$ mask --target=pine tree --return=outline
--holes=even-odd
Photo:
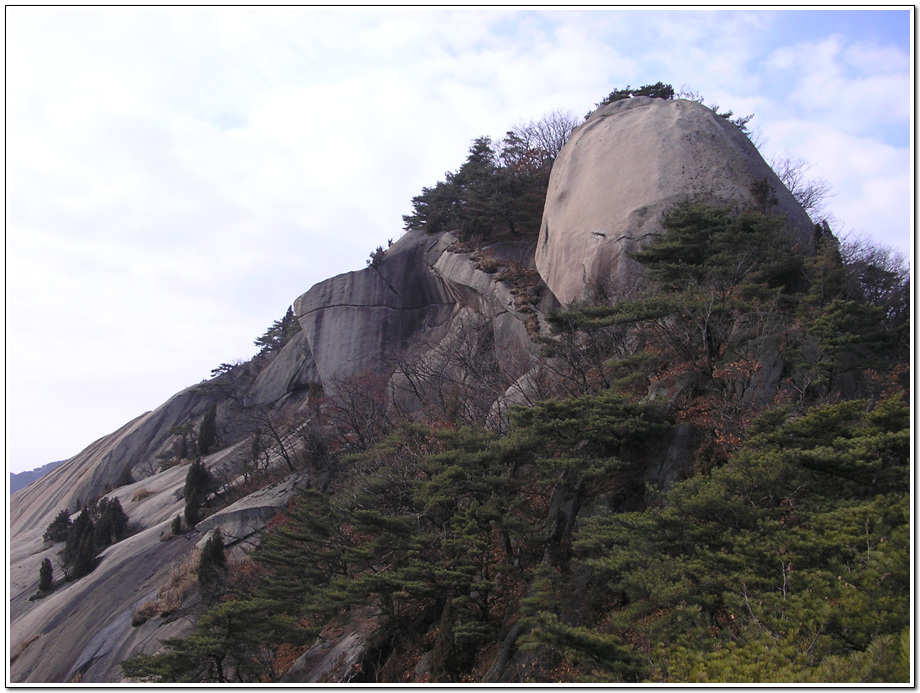
[[[216,422],[217,407],[215,403],[207,411],[200,425],[198,439],[198,444],[199,454],[205,455],[215,449],[218,441],[218,434]]]
[[[93,524],[91,518],[89,509],[85,507],[83,509],[73,522],[68,531],[63,552],[63,558],[65,565],[73,565],[77,560],[81,544],[86,534],[93,531]]]
[[[47,542],[55,542],[66,541],[72,523],[70,515],[66,509],[62,509],[55,518],[49,525],[43,535],[43,540]]]
[[[259,355],[279,350],[285,346],[295,335],[301,331],[301,326],[295,315],[290,305],[282,319],[274,321],[270,327],[258,338],[253,343],[260,348]]]
[[[46,593],[53,590],[53,567],[50,558],[45,558],[40,565],[39,576],[39,584],[38,588],[40,592]]]
[[[205,604],[213,604],[219,601],[223,593],[228,571],[227,559],[224,552],[225,548],[220,530],[216,529],[206,543],[201,552],[197,574],[200,594]]]
[[[98,517],[95,528],[96,549],[100,550],[123,539],[127,533],[128,517],[124,512],[119,500],[115,498],[110,499],[102,498],[96,506],[96,512]]]
[[[95,529],[93,523],[89,522],[86,526],[78,543],[74,556],[71,578],[76,579],[91,572],[95,566],[96,549],[95,540]]]
[[[184,489],[185,507],[184,514],[188,527],[193,527],[198,523],[200,507],[205,503],[213,485],[213,478],[199,457],[190,466],[186,476]]]

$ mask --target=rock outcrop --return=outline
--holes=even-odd
[[[768,210],[787,216],[788,230],[805,253],[812,251],[814,224],[741,130],[711,109],[696,101],[633,97],[599,108],[574,132],[556,160],[551,175],[536,254],[536,264],[546,284],[564,305],[591,298],[598,287],[610,292],[631,284],[638,266],[626,256],[661,231],[661,213],[681,200],[689,198],[716,205],[738,209],[762,205],[756,186],[776,199]]]
[[[174,439],[170,432],[174,426],[201,418],[210,406],[221,399],[217,394],[192,387],[176,394],[160,407],[138,417],[111,434],[99,439],[78,454],[25,488],[13,494],[10,500],[10,528],[13,535],[38,525],[44,526],[61,508],[76,513],[81,504],[94,501],[115,486],[125,467],[135,469],[147,463],[153,469],[157,454]],[[138,468],[134,477],[148,476]]]
[[[394,355],[405,348],[412,337],[424,331],[437,328],[447,321],[456,303],[441,280],[433,274],[431,267],[452,239],[446,235],[428,236],[422,232],[408,232],[390,248],[382,262],[362,270],[339,275],[316,285],[294,302],[294,310],[303,330],[318,375],[327,393],[335,393],[337,382],[359,374],[388,375]]]
[[[547,362],[535,337],[549,334],[545,316],[559,305],[590,297],[593,288],[627,285],[636,269],[627,254],[661,231],[661,212],[686,197],[742,208],[758,204],[753,186],[764,181],[776,196],[775,211],[786,215],[789,231],[805,251],[811,250],[813,224],[739,129],[697,102],[634,98],[599,109],[574,133],[553,167],[539,239],[506,240],[469,253],[451,233],[408,232],[367,268],[322,281],[294,301],[294,309],[302,330],[278,352],[264,355],[181,392],[156,409],[129,422],[10,497],[11,680],[17,682],[120,681],[119,662],[133,654],[156,652],[159,639],[180,635],[187,622],[151,619],[133,628],[132,613],[164,584],[172,568],[190,557],[208,532],[219,527],[228,543],[248,546],[304,479],[296,475],[253,494],[206,518],[193,533],[166,541],[170,521],[182,512],[185,467],[159,468],[176,442],[176,430],[197,426],[211,407],[217,407],[222,450],[205,457],[207,467],[221,471],[225,483],[244,477],[243,460],[252,449],[250,433],[273,419],[295,421],[317,395],[333,399],[348,381],[368,376],[385,386],[392,406],[408,417],[419,412],[436,419],[420,391],[454,377],[445,410],[485,422],[502,419],[510,405],[525,405],[546,395],[538,372]],[[40,563],[61,549],[43,544],[42,532],[62,507],[73,511],[107,493],[119,499],[136,531],[127,539],[104,550],[95,571],[34,602]],[[376,618],[370,614],[353,614],[313,646],[289,672],[289,681],[358,680],[364,662],[380,645]],[[689,427],[667,444],[660,467],[650,471],[646,481],[665,486],[681,475],[695,433]],[[767,396],[783,370],[778,355],[767,364],[758,386]],[[673,397],[683,384],[663,381],[649,397]],[[140,481],[118,487],[126,468]]]
[[[409,232],[391,247],[378,265],[323,281],[294,302],[303,331],[290,340],[280,352],[255,360],[180,392],[158,408],[132,420],[12,496],[10,514],[12,541],[10,569],[12,679],[18,682],[121,681],[119,662],[134,654],[155,652],[161,638],[182,636],[189,621],[154,619],[132,626],[132,614],[169,579],[170,571],[190,556],[212,530],[219,528],[235,556],[258,543],[258,532],[285,505],[297,486],[308,481],[301,473],[253,493],[203,520],[189,535],[165,541],[171,520],[183,512],[184,465],[160,471],[160,456],[176,443],[176,426],[197,426],[210,407],[217,406],[223,448],[204,458],[207,467],[232,480],[249,445],[249,433],[270,415],[293,416],[316,392],[331,397],[341,381],[371,373],[384,382],[393,379],[394,364],[409,353],[435,361],[446,356],[473,322],[491,335],[487,341],[494,352],[510,344],[527,353],[533,348],[526,321],[556,303],[547,291],[535,306],[517,301],[511,284],[497,273],[484,271],[468,252],[447,252],[457,241],[451,234],[428,235]],[[106,549],[93,572],[37,601],[28,600],[36,592],[39,565],[45,557],[56,559],[61,545],[45,545],[41,536],[60,509],[74,511],[105,494],[119,499],[136,531],[131,537]],[[499,244],[486,252],[491,259],[533,272],[533,239]],[[336,651],[332,661],[318,645],[318,659],[300,676],[335,678],[341,652]],[[341,646],[357,657],[369,646],[363,637],[346,636]],[[113,490],[127,466],[140,481]]]

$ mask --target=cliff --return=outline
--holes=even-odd
[[[739,130],[698,103],[636,98],[598,109],[573,135],[553,167],[539,239],[504,237],[472,249],[460,247],[454,234],[408,231],[374,265],[320,282],[293,302],[301,331],[280,350],[180,392],[157,409],[136,418],[10,497],[11,678],[15,682],[122,681],[119,662],[133,654],[155,652],[161,639],[186,633],[188,621],[157,618],[132,628],[133,617],[192,555],[208,529],[220,528],[239,557],[299,486],[323,487],[322,453],[309,447],[310,433],[325,413],[337,427],[329,445],[345,451],[356,445],[355,430],[335,417],[368,411],[369,416],[476,424],[504,430],[508,405],[529,403],[564,390],[547,376],[557,356],[548,357],[540,340],[552,337],[546,318],[557,307],[588,298],[593,286],[628,285],[636,269],[626,255],[660,232],[660,214],[674,202],[689,196],[740,207],[756,205],[755,184],[765,180],[803,253],[812,251],[813,224]],[[133,526],[133,535],[103,551],[93,572],[34,602],[40,562],[61,549],[41,541],[44,529],[62,508],[71,511],[106,494],[119,499]],[[167,541],[170,521],[182,512],[185,462],[172,459],[182,430],[195,430],[212,407],[217,412],[221,449],[203,457],[228,497],[252,481],[255,467],[277,479],[296,466],[302,470],[276,485],[242,497],[205,520],[193,532]],[[648,474],[648,481],[668,485],[692,457],[678,441],[694,439],[692,430],[660,440],[663,464]],[[272,432],[275,452],[255,452],[254,438]],[[118,486],[127,469],[136,481]],[[317,665],[299,663],[301,673]]]

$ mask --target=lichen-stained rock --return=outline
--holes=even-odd
[[[687,197],[711,204],[741,209],[761,204],[754,187],[766,180],[777,202],[768,209],[787,216],[788,230],[804,253],[812,250],[814,224],[739,128],[701,103],[693,101],[634,97],[599,108],[574,132],[553,165],[536,253],[536,265],[545,282],[563,305],[590,298],[598,286],[609,292],[632,282],[637,265],[626,254],[637,250],[655,234],[661,233],[661,213]]]
[[[444,284],[431,270],[431,265],[452,240],[447,235],[429,236],[422,232],[408,232],[387,251],[384,260],[375,266],[337,276],[316,285],[295,301],[294,308],[313,356],[317,370],[327,394],[334,392],[337,380],[363,373],[387,374],[393,353],[404,348],[412,336],[441,325],[450,317],[455,303]]]

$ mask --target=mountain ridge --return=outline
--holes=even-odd
[[[548,190],[539,235],[465,221],[452,230],[429,230],[421,215],[393,245],[374,254],[367,268],[322,280],[292,302],[298,330],[244,364],[230,365],[92,444],[10,498],[11,677],[18,682],[124,682],[123,660],[162,653],[161,639],[194,637],[194,622],[211,615],[192,577],[200,552],[218,531],[223,536],[232,575],[249,576],[252,549],[286,521],[276,513],[297,511],[299,499],[323,497],[330,504],[362,468],[371,476],[391,452],[372,452],[405,426],[415,447],[410,459],[436,459],[448,441],[481,430],[498,437],[523,424],[537,440],[551,430],[562,436],[541,446],[549,451],[570,444],[572,460],[594,448],[629,459],[631,478],[603,471],[597,497],[584,495],[593,481],[564,466],[566,455],[538,462],[553,470],[544,492],[543,531],[559,540],[544,550],[548,566],[562,565],[575,529],[591,519],[651,506],[651,499],[740,448],[749,410],[759,412],[775,401],[860,394],[872,379],[832,367],[826,384],[811,372],[860,358],[862,346],[838,345],[819,316],[814,337],[792,322],[783,329],[802,341],[784,350],[762,304],[816,300],[798,284],[810,262],[831,279],[839,269],[833,247],[786,190],[737,127],[698,103],[636,97],[604,106],[575,131],[546,174]],[[667,248],[642,256],[643,245],[611,249],[610,242],[624,234],[662,240],[703,222],[718,230],[700,241],[715,254],[733,251],[732,234],[761,240],[777,229],[790,243],[775,245],[773,262],[796,277],[745,270],[725,301],[707,318],[705,340],[690,336],[679,347],[693,351],[684,364],[671,362],[665,355],[669,325],[696,320],[697,292],[727,278],[704,257],[705,282],[642,294],[677,254],[676,277],[691,254]],[[323,625],[324,640],[285,660],[286,682],[359,681],[374,659],[399,650],[382,611],[349,611]],[[101,497],[118,500],[130,519],[131,534],[98,554],[95,570],[46,594],[36,593],[39,563],[56,559],[60,546],[42,539],[47,525],[62,509],[74,514]],[[681,149],[687,132],[723,133],[746,163],[704,168],[711,188],[735,192],[711,197],[721,208],[703,206],[681,175],[663,176],[669,160],[676,172],[696,148]],[[439,597],[418,617],[437,642],[421,638],[411,647],[428,647],[401,680],[459,676],[466,656],[444,639],[457,614]],[[526,660],[513,609],[499,628],[502,654],[482,665],[490,680],[507,680]],[[213,482],[196,526],[180,521],[191,496],[186,474],[200,457]],[[621,170],[655,134],[666,146],[643,162],[648,176]],[[483,143],[478,139],[463,170],[483,176]],[[470,183],[468,208],[501,209]],[[512,567],[526,552],[506,535],[501,547]],[[412,483],[442,483],[435,467],[413,471]],[[203,442],[208,417],[215,423],[216,448]],[[602,421],[565,419],[567,405]],[[409,462],[399,462],[387,483],[401,483]],[[781,203],[756,194],[765,179]],[[752,317],[733,314],[736,304],[755,307]],[[499,521],[493,516],[479,534],[492,536]],[[93,594],[107,595],[103,612],[92,603]],[[466,491],[483,486],[472,470]],[[544,589],[535,578],[529,587],[532,597]],[[518,455],[535,455],[526,438]],[[528,407],[531,414],[512,414],[512,405]],[[163,606],[175,591],[181,595],[177,605]],[[583,424],[595,433],[578,439]],[[761,319],[763,335],[748,326]],[[493,490],[505,483],[488,476]]]

